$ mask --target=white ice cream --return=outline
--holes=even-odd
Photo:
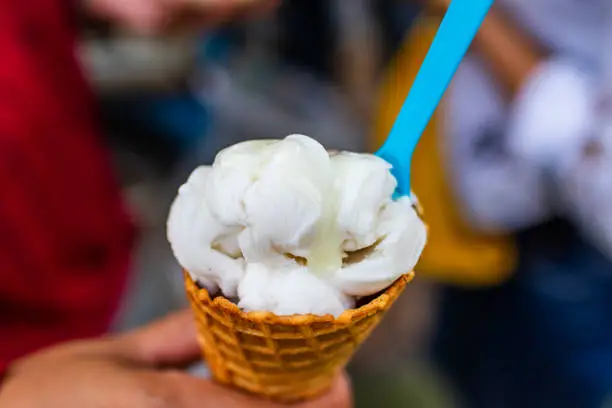
[[[426,229],[407,196],[393,202],[391,197],[396,185],[388,163],[374,155],[343,152],[332,156],[315,140],[301,135],[292,135],[282,140],[248,141],[229,147],[218,154],[213,166],[199,166],[180,189],[171,209],[168,221],[168,237],[177,260],[198,282],[212,291],[220,289],[225,296],[238,299],[240,307],[246,310],[265,310],[281,315],[314,313],[338,315],[355,304],[357,298],[376,293],[392,284],[399,276],[413,269],[425,245]]]

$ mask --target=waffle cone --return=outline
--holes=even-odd
[[[327,390],[340,370],[345,367],[356,350],[368,336],[413,277],[413,273],[403,275],[393,285],[364,305],[356,309],[346,310],[340,317],[307,315],[279,316],[269,312],[245,312],[240,310],[236,304],[221,296],[212,298],[206,289],[201,288],[185,273],[186,292],[197,321],[198,339],[205,359],[215,379],[221,383],[267,399],[283,402],[294,402],[313,398]]]

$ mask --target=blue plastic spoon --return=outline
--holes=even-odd
[[[484,19],[494,0],[452,0],[433,42],[412,86],[408,96],[385,143],[376,154],[390,163],[393,167],[391,171],[398,183],[395,193],[395,197],[410,195],[410,169],[413,152],[422,134]]]

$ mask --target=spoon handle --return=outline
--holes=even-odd
[[[436,36],[413,84],[407,98],[385,143],[380,151],[381,155],[388,153],[396,158],[400,155],[402,163],[402,171],[409,173],[409,167],[413,152],[420,138],[466,52],[491,6],[495,0],[452,0],[447,12],[437,32]],[[397,186],[403,190],[407,186]],[[409,195],[409,190],[402,193]]]

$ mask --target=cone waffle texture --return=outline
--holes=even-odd
[[[283,402],[294,402],[313,398],[327,390],[338,373],[348,362],[358,347],[367,337],[413,277],[413,273],[405,274],[391,286],[364,306],[346,311],[338,317],[307,315],[279,316],[269,312],[245,312],[239,309],[236,304],[221,296],[212,298],[206,289],[201,289],[185,272],[186,292],[197,321],[198,338],[204,356],[215,379],[221,383],[265,398]]]

